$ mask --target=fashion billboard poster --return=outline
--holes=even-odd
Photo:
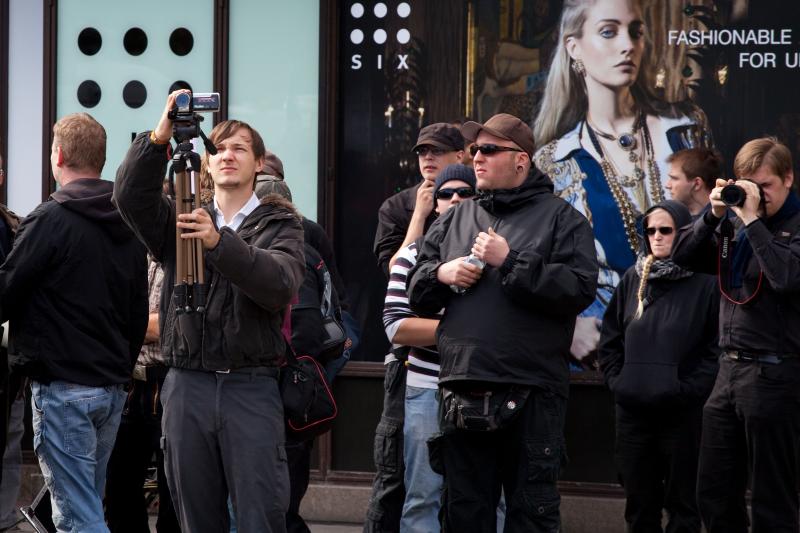
[[[573,371],[597,370],[596,353],[601,318],[620,277],[634,262],[639,249],[641,214],[650,206],[668,197],[666,157],[677,150],[704,145],[719,150],[728,169],[741,145],[754,138],[772,134],[790,147],[797,163],[800,152],[800,101],[796,96],[800,73],[800,3],[769,0],[688,1],[684,0],[481,0],[470,3],[468,114],[481,121],[500,111],[519,116],[533,127],[537,148],[535,163],[554,180],[555,192],[588,217],[593,226],[601,269],[596,300],[578,319],[570,357]],[[616,136],[604,130],[604,125],[625,123],[630,125]]]

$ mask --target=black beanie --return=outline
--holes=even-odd
[[[434,200],[434,207],[436,204],[436,195],[441,187],[447,182],[455,180],[459,180],[464,182],[474,189],[476,188],[476,179],[474,171],[472,167],[458,163],[447,166],[436,178],[434,184],[433,196]]]

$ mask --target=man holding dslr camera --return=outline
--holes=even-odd
[[[229,120],[217,124],[208,136],[218,152],[203,155],[203,167],[214,180],[214,203],[175,218],[175,202],[161,193],[168,157],[168,139],[174,134],[171,112],[181,91],[171,93],[156,130],[137,136],[117,174],[114,195],[119,211],[156,260],[163,265],[165,275],[160,308],[161,353],[170,368],[160,397],[163,405],[162,438],[168,482],[182,530],[189,532],[228,531],[229,525],[227,501],[230,494],[239,532],[284,532],[289,486],[285,449],[283,408],[277,379],[286,344],[281,330],[284,314],[304,277],[303,232],[300,220],[291,204],[271,194],[259,201],[253,190],[256,176],[264,170],[266,149],[258,132],[244,122]],[[201,240],[209,288],[204,312],[180,312],[173,301],[176,266],[176,230],[181,238]]]
[[[709,533],[746,533],[748,523],[745,493],[749,477],[752,494],[752,533],[798,532],[798,440],[800,433],[800,319],[800,200],[791,189],[794,178],[790,151],[773,137],[766,137],[747,142],[735,157],[734,171],[739,180],[718,180],[710,195],[711,209],[700,219],[680,231],[673,255],[675,262],[698,272],[719,273],[722,296],[720,308],[720,343],[723,353],[714,389],[704,408],[698,480],[698,500],[701,516]],[[731,223],[730,211],[738,217]]]

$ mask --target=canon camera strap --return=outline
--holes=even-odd
[[[749,296],[743,300],[739,301],[730,296],[731,284],[733,273],[731,267],[734,250],[734,226],[727,215],[721,222],[718,258],[718,280],[720,292],[727,300],[736,305],[744,305],[753,299],[758,293],[761,287],[763,276],[763,271],[759,271],[759,277],[755,291]]]

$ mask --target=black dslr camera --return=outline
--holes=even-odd
[[[735,184],[730,184],[723,187],[720,193],[720,198],[725,205],[729,207],[741,207],[744,205],[746,198],[746,193],[743,188]],[[762,186],[757,184],[760,194],[760,204],[764,204],[764,194]]]

